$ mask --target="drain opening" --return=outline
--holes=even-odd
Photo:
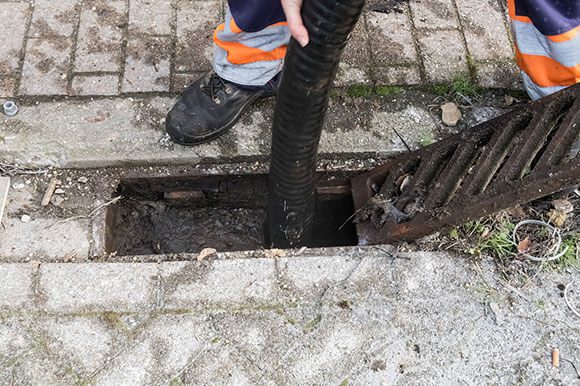
[[[267,175],[252,175],[149,178],[126,179],[122,181],[117,191],[126,198],[108,208],[106,226],[106,252],[124,256],[179,253],[196,253],[205,248],[214,248],[221,252],[262,249],[269,245],[266,222],[267,215]],[[353,176],[346,173],[334,174],[322,173],[318,176],[316,209],[313,237],[309,247],[324,247],[358,245],[355,225],[349,220],[354,212],[354,208],[349,179]]]

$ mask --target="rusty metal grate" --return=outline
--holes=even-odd
[[[443,228],[467,222],[506,208],[554,193],[580,182],[580,155],[570,156],[570,150],[576,141],[580,140],[580,84],[527,105],[422,149],[406,154],[353,179],[353,197],[357,214],[357,229],[361,245],[416,239]]]

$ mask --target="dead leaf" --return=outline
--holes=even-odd
[[[529,237],[524,238],[526,239],[521,240],[518,244],[517,248],[519,253],[523,253],[528,251],[530,247],[531,243]]]
[[[557,227],[559,227],[559,228],[563,226],[567,218],[567,213],[560,209],[552,209],[547,213],[548,217],[548,220]]]
[[[213,255],[217,254],[217,250],[213,248],[205,248],[196,256],[197,261],[201,261]]]
[[[508,215],[516,218],[517,219],[523,219],[527,217],[527,215],[520,205],[516,205],[516,206],[506,209],[506,211]]]
[[[574,208],[573,204],[569,201],[565,199],[557,199],[552,201],[551,202],[551,203],[555,209],[560,210],[566,214],[573,212]]]
[[[110,114],[107,112],[103,111],[99,111],[97,114],[97,115],[91,117],[85,118],[86,121],[90,123],[96,123],[101,122],[108,118],[109,118]]]
[[[270,249],[264,251],[266,257],[271,258],[276,258],[285,256],[285,251],[281,249]]]

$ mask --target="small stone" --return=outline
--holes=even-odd
[[[88,182],[88,178],[84,176],[82,176],[78,178],[78,182],[82,184],[86,184]]]
[[[504,99],[507,106],[510,106],[514,104],[515,100],[515,98],[510,95],[505,95]]]
[[[29,223],[31,221],[31,217],[30,216],[25,214],[21,216],[21,221],[24,223]]]
[[[442,119],[443,123],[447,126],[451,126],[451,127],[455,126],[462,117],[462,113],[461,112],[456,104],[452,102],[448,102],[441,106],[442,114]]]
[[[65,200],[63,197],[59,196],[54,196],[51,202],[55,206],[60,207]]]
[[[65,192],[63,189],[59,188],[55,190],[54,193],[58,195],[62,195],[66,193]]]

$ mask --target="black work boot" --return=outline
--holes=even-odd
[[[262,87],[241,86],[230,82],[218,76],[215,72],[210,72],[191,84],[182,94],[168,114],[166,121],[166,130],[173,141],[182,145],[191,146],[209,141],[227,132],[237,121],[246,107],[259,98],[275,95],[278,86],[279,75]]]

